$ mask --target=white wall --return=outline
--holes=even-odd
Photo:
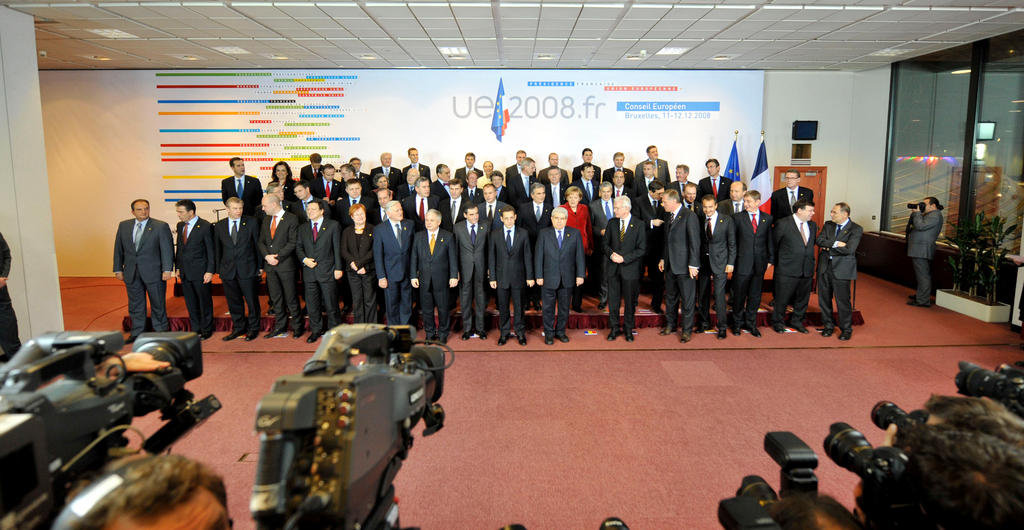
[[[790,165],[792,122],[796,120],[815,120],[819,122],[818,140],[805,143],[812,143],[811,164],[829,167],[825,201],[817,198],[818,207],[827,211],[832,204],[842,201],[851,205],[853,220],[868,230],[878,230],[880,225],[889,99],[890,66],[860,72],[765,72],[764,120],[769,167]]]
[[[42,332],[63,330],[62,309],[56,263],[43,131],[33,17],[0,6],[0,190],[0,230],[11,248],[13,261],[8,281],[9,290],[19,323],[19,333],[23,341]]]

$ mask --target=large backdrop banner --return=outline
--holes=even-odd
[[[761,71],[465,70],[394,69],[388,70],[261,70],[41,72],[41,81],[51,185],[55,198],[55,220],[61,221],[61,199],[82,199],[81,178],[112,191],[99,198],[103,236],[112,235],[115,222],[130,213],[118,203],[102,204],[105,198],[148,197],[153,203],[153,215],[173,222],[173,202],[184,197],[200,201],[200,215],[214,219],[213,209],[219,206],[219,180],[230,174],[227,161],[235,155],[245,158],[247,173],[267,182],[274,162],[285,159],[296,173],[314,151],[335,166],[356,155],[362,159],[364,172],[378,165],[380,152],[393,152],[393,166],[407,166],[406,148],[417,147],[421,162],[432,167],[441,161],[454,169],[462,165],[465,152],[475,152],[478,168],[488,159],[500,170],[513,163],[516,150],[524,149],[543,169],[551,152],[559,153],[562,169],[580,164],[582,148],[592,148],[596,165],[609,168],[614,151],[624,152],[628,168],[644,159],[646,145],[658,145],[660,157],[672,165],[688,163],[694,182],[704,175],[703,161],[715,156],[724,168],[737,130],[741,173],[748,180],[760,139],[764,77]],[[76,231],[98,229],[78,218],[72,226]]]

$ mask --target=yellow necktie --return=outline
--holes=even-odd
[[[430,253],[432,256],[434,251],[435,245],[435,234],[432,233],[430,237],[429,246]]]

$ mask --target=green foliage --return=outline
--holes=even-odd
[[[957,224],[954,236],[947,238],[947,242],[959,251],[956,256],[947,259],[953,271],[953,290],[972,296],[983,296],[989,305],[996,304],[996,289],[998,284],[1000,267],[1007,253],[1004,244],[1016,229],[1015,225],[1007,226],[1007,219],[999,216],[988,217],[983,213],[978,213],[972,217],[965,217]]]

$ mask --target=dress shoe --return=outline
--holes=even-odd
[[[486,340],[487,336],[487,334],[486,333],[481,331],[477,333],[478,338],[482,340]]]
[[[471,336],[471,334],[468,330],[461,335],[462,340],[469,340]]]
[[[777,333],[785,333],[786,330],[784,326],[780,324],[777,324],[773,325],[773,330]]]
[[[628,331],[624,332],[626,342],[634,342],[635,338],[631,331]]]
[[[761,337],[761,333],[759,331],[756,327],[754,327],[750,329],[750,335],[754,337],[759,338]]]
[[[618,336],[619,332],[615,330],[612,330],[608,335],[606,340],[610,341],[614,341]]]
[[[599,302],[597,306],[597,309],[600,310],[605,310],[607,306],[607,303],[605,302]]]
[[[916,300],[916,294],[911,294],[907,296],[908,300]]]
[[[842,341],[847,341],[851,338],[852,332],[853,331],[842,331],[839,336],[838,339]]]
[[[549,336],[545,336],[544,340],[545,344],[550,345],[554,344],[554,342],[553,338]]]
[[[506,344],[508,339],[508,336],[501,336],[498,340],[497,345],[502,346]]]
[[[242,336],[246,333],[242,331],[233,331],[221,339],[224,341],[230,341]]]
[[[254,340],[258,337],[259,333],[257,329],[253,331],[246,334],[245,339],[246,341],[250,341]]]
[[[741,329],[738,327],[733,327],[731,330],[731,331],[734,336],[738,336],[741,335]]]
[[[725,339],[727,336],[727,330],[724,328],[720,328],[717,333],[717,338],[720,339]]]
[[[213,331],[208,331],[200,334],[201,340],[207,340],[211,338],[213,334]]]
[[[519,336],[518,339],[519,344],[524,346],[527,344],[527,340],[525,336]]]
[[[698,324],[695,329],[695,333],[703,333],[708,330],[710,326],[703,324]]]
[[[564,334],[561,334],[555,337],[562,343],[567,343],[570,341],[568,337]]]
[[[674,334],[676,330],[674,329],[676,328],[668,327],[664,327],[666,328],[662,328],[659,332],[659,335],[667,335]]]
[[[792,328],[796,330],[798,332],[803,334],[807,334],[808,330],[801,324],[792,324]]]
[[[306,340],[307,343],[315,343],[321,337],[322,333],[312,332],[308,338]]]
[[[820,330],[822,336],[824,337],[828,337],[832,336],[834,332],[834,328],[824,328]]]
[[[683,332],[680,337],[680,342],[682,343],[686,343],[690,341],[691,339],[691,333],[689,332]]]
[[[272,338],[278,335],[282,334],[286,332],[286,328],[280,328],[271,331],[265,335],[265,338]]]
[[[929,303],[919,303],[915,301],[917,300],[908,300],[907,305],[919,307],[929,307],[933,304]]]

